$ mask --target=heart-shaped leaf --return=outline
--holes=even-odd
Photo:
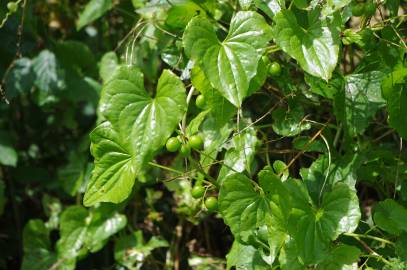
[[[308,25],[301,25],[293,11],[289,10],[283,10],[275,15],[274,19],[275,25],[273,29],[273,33],[275,41],[281,48],[285,52],[298,61],[300,65],[304,70],[312,75],[319,77],[325,80],[330,79],[337,63],[340,43],[340,30],[341,20],[335,17],[333,20],[319,18],[318,14],[313,14],[317,11],[308,14]]]
[[[229,32],[226,38],[221,42],[217,36],[213,24],[205,17],[199,16],[191,20],[187,26],[183,37],[183,41],[186,54],[193,60],[201,66],[213,87],[222,93],[222,95],[237,107],[241,106],[243,99],[247,96],[249,87],[250,81],[257,73],[257,66],[265,47],[271,38],[271,29],[262,16],[254,12],[248,11],[243,11],[237,13],[231,20]]]
[[[99,110],[108,121],[102,124],[93,131],[91,136],[92,146],[92,153],[95,158],[95,168],[84,198],[84,205],[89,206],[101,201],[118,203],[127,198],[130,193],[136,177],[143,167],[165,143],[167,139],[172,133],[184,114],[186,106],[185,88],[179,78],[170,71],[165,70],[159,79],[155,98],[150,97],[144,89],[143,82],[143,77],[140,71],[131,67],[120,67],[116,71],[103,90]]]

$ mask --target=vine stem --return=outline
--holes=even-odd
[[[352,237],[357,239],[360,238],[364,238],[373,240],[381,242],[385,244],[389,244],[390,245],[395,246],[395,243],[386,239],[381,238],[379,237],[368,235],[359,234],[353,233],[344,233],[345,237],[346,236]]]
[[[193,95],[195,89],[192,85],[189,91],[187,96],[186,103],[187,104],[185,113],[182,120],[181,131],[185,137],[186,135],[186,122],[187,118],[188,106]]]

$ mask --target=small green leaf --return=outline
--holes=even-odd
[[[311,127],[310,123],[306,122],[304,117],[305,117],[304,111],[301,105],[297,102],[293,102],[291,107],[290,105],[288,109],[283,108],[279,108],[273,111],[272,115],[273,119],[273,123],[272,125],[273,131],[282,136],[294,136],[300,134],[302,131],[310,129]]]
[[[137,231],[132,234],[121,236],[115,243],[115,247],[114,256],[116,261],[129,269],[139,269],[153,250],[162,247],[168,247],[168,243],[165,241],[153,236],[146,244],[144,240],[142,231]]]
[[[99,74],[105,84],[110,79],[119,65],[119,60],[115,52],[109,52],[104,54],[100,62]]]
[[[298,18],[294,12],[290,10],[283,10],[277,13],[273,19],[275,23],[273,30],[274,39],[279,47],[285,52],[298,61],[300,65],[304,70],[312,75],[319,77],[327,81],[331,76],[337,64],[340,44],[340,30],[341,20],[335,17],[331,22],[329,19],[321,19],[314,14],[316,11],[308,13],[308,25],[301,25]]]
[[[243,11],[236,14],[232,19],[228,34],[224,41],[219,41],[212,23],[206,17],[198,16],[190,21],[184,33],[183,40],[186,54],[193,60],[200,65],[213,87],[217,90],[236,107],[240,107],[244,99],[248,94],[250,80],[256,75],[258,63],[265,48],[268,42],[271,38],[269,26],[261,15],[250,11]]]
[[[103,15],[113,7],[112,0],[92,0],[88,2],[83,11],[79,14],[79,18],[76,24],[77,31],[78,30],[91,23]]]
[[[383,230],[391,234],[399,235],[403,232],[407,232],[407,209],[395,201],[391,199],[386,199],[386,200],[379,202],[375,208],[373,218],[377,226]]]
[[[254,158],[256,151],[256,146],[260,143],[256,135],[256,129],[253,127],[248,127],[240,133],[233,136],[230,147],[225,154],[224,159],[224,165],[221,169],[218,177],[220,181],[228,175],[235,172],[241,172],[245,171],[251,172],[251,168]],[[242,124],[242,126],[249,126],[250,122],[246,119],[242,119],[245,124]]]

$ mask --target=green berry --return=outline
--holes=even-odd
[[[201,148],[203,144],[203,140],[201,136],[199,135],[194,135],[189,138],[188,142],[191,147],[195,149],[199,149]]]
[[[281,67],[279,63],[277,62],[272,62],[270,66],[269,67],[269,71],[270,75],[275,76],[279,76],[281,72]]]
[[[189,144],[183,144],[180,149],[180,155],[183,157],[187,157],[189,156],[191,152],[191,148]]]
[[[353,16],[358,16],[356,17],[362,16],[365,12],[365,4],[363,3],[357,3],[352,6],[352,12]]]
[[[374,15],[376,12],[376,7],[375,3],[371,2],[367,2],[365,5],[365,15],[369,17]]]
[[[204,195],[205,189],[202,185],[197,184],[192,188],[191,193],[192,197],[196,199],[200,198]]]
[[[181,146],[181,144],[180,140],[176,137],[172,137],[168,139],[166,145],[166,149],[170,152],[175,152],[179,150]]]
[[[196,106],[201,109],[204,109],[206,105],[205,97],[203,95],[199,95],[196,99]]]
[[[15,2],[9,2],[7,5],[7,7],[9,11],[9,12],[14,13],[16,12],[18,8],[18,4]]]
[[[206,208],[208,209],[208,211],[212,212],[217,210],[218,206],[218,201],[216,197],[208,197],[205,201],[204,203]]]

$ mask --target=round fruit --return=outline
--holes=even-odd
[[[218,207],[218,202],[216,197],[208,197],[205,201],[205,205],[209,212],[210,211],[216,211]]]
[[[12,13],[15,13],[16,12],[18,8],[18,4],[15,2],[9,2],[7,5],[8,10]]]
[[[204,109],[206,105],[205,99],[203,95],[199,95],[196,99],[196,106],[201,109]]]
[[[191,152],[191,148],[189,144],[183,144],[180,149],[180,153],[182,157],[186,157],[190,155]]]
[[[371,2],[367,2],[365,5],[365,15],[368,16],[373,16],[376,12],[376,7],[375,3]]]
[[[352,13],[353,15],[358,17],[363,15],[365,12],[365,4],[363,3],[357,3],[352,6]]]
[[[181,144],[180,140],[176,137],[172,137],[168,139],[166,143],[166,149],[170,152],[175,152],[179,150],[181,146]]]
[[[203,140],[201,136],[199,135],[194,135],[190,137],[188,142],[191,147],[195,149],[199,149],[201,148],[203,144]]]
[[[204,195],[205,189],[202,185],[196,185],[192,188],[191,193],[192,197],[196,199],[200,198]]]
[[[281,67],[279,63],[277,62],[272,62],[270,66],[269,67],[269,71],[270,75],[275,76],[276,76],[280,75],[281,71]]]

